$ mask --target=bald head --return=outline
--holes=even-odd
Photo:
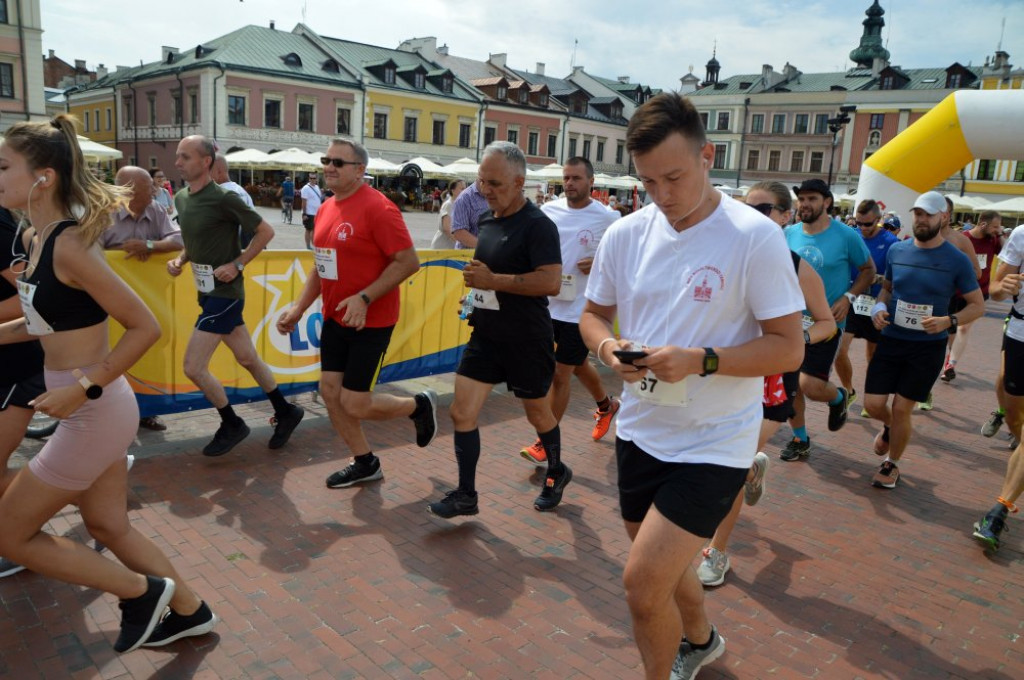
[[[228,172],[229,166],[225,156],[221,153],[216,153],[211,168],[211,176],[214,181],[219,184],[223,184],[231,179]]]
[[[129,211],[134,215],[139,215],[148,207],[153,198],[154,184],[148,171],[136,166],[124,166],[116,172],[115,183],[119,186],[128,186],[132,188],[133,193],[128,205]]]

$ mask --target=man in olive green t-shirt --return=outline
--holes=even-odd
[[[275,412],[275,430],[268,446],[273,449],[282,447],[305,414],[302,408],[285,400],[270,369],[257,353],[242,317],[244,302],[244,284],[242,274],[244,267],[262,251],[274,236],[273,228],[254,210],[248,207],[237,194],[222,188],[212,181],[210,172],[216,151],[214,144],[202,135],[183,138],[178,146],[175,163],[187,185],[176,194],[174,200],[185,248],[178,257],[166,263],[171,276],[181,275],[185,263],[190,263],[201,311],[185,353],[184,372],[199,388],[220,414],[222,422],[213,439],[203,450],[205,456],[219,456],[228,452],[250,433],[248,426],[232,409],[223,385],[208,371],[211,358],[221,341],[228,346],[238,363],[249,371],[271,401]],[[243,252],[239,243],[239,228],[252,239]]]

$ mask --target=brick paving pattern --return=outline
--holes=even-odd
[[[417,391],[426,382],[442,391],[441,432],[426,451],[414,447],[411,421],[366,425],[384,467],[384,481],[341,491],[324,488],[324,477],[347,463],[345,449],[311,394],[299,399],[311,412],[283,451],[267,450],[269,405],[256,404],[240,410],[254,428],[249,439],[222,459],[206,459],[198,453],[216,428],[213,411],[167,417],[167,433],[141,432],[129,481],[133,525],[154,539],[223,620],[213,635],[119,656],[111,648],[120,618],[115,597],[23,572],[0,581],[0,678],[318,679],[377,678],[624,678],[642,676],[620,581],[629,545],[618,518],[612,435],[597,444],[589,439],[592,406],[577,384],[563,428],[564,454],[576,474],[558,511],[542,515],[531,508],[542,479],[516,453],[535,438],[517,401],[498,389],[483,410],[479,516],[448,521],[430,516],[425,507],[456,482],[450,419],[451,375],[380,389]],[[978,322],[955,382],[935,385],[935,411],[914,415],[916,431],[894,492],[869,486],[878,462],[870,447],[877,428],[853,407],[849,424],[839,433],[827,432],[825,407],[813,403],[807,414],[814,447],[807,463],[782,463],[776,456],[790,434],[785,426],[770,445],[769,496],[755,508],[745,508],[730,551],[733,568],[723,586],[707,592],[707,610],[728,641],[725,656],[701,672],[700,678],[1018,679],[1024,676],[1024,532],[1015,516],[998,556],[986,557],[970,537],[970,527],[995,500],[1009,455],[1005,430],[991,440],[977,434],[992,407],[1002,305],[990,304],[989,315]],[[51,522],[50,530],[89,539],[70,509]],[[858,386],[864,378],[861,341],[852,350]],[[13,461],[19,465],[39,446],[29,441]]]

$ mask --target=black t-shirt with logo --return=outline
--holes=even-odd
[[[484,263],[496,274],[526,274],[546,265],[561,264],[561,249],[557,226],[537,207],[528,200],[523,208],[510,216],[497,218],[489,211],[482,216],[479,223],[479,233],[474,258]],[[527,296],[497,291],[496,296],[500,307],[498,311],[475,308],[472,317],[474,332],[497,341],[513,341],[519,338],[549,338],[553,335],[547,296]]]
[[[0,346],[0,388],[3,392],[0,396],[0,400],[6,398],[8,388],[12,385],[42,372],[44,355],[39,341],[25,342]],[[0,272],[9,269],[15,259],[21,259],[26,257],[15,219],[8,210],[0,207]],[[0,302],[17,296],[17,289],[0,276]]]

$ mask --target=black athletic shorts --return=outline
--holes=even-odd
[[[872,343],[876,344],[880,341],[881,333],[873,324],[872,317],[858,314],[850,313],[846,318],[845,333],[853,335],[854,338],[860,338]]]
[[[315,219],[315,215],[303,214],[302,218],[302,222],[303,226],[306,230],[312,231],[314,229]]]
[[[321,372],[343,373],[342,388],[355,392],[370,392],[377,381],[394,327],[365,328],[361,330],[343,326],[332,319],[325,319],[321,334]]]
[[[584,342],[578,324],[552,319],[555,347],[555,358],[556,362],[564,365],[579,366],[583,364],[589,355],[589,351]]]
[[[805,346],[805,356],[799,371],[828,382],[833,364],[838,351],[841,335],[837,332],[829,339]]]
[[[243,318],[244,300],[202,295],[199,300],[201,310],[195,325],[196,330],[222,335],[229,335],[236,327],[244,324]]]
[[[1004,335],[1003,342],[1003,354],[1004,368],[1003,387],[1007,394],[1017,397],[1024,397],[1024,343]]]
[[[925,402],[935,382],[943,368],[947,343],[946,339],[937,340],[913,341],[893,338],[883,335],[868,365],[864,390],[866,394],[886,395],[895,394],[916,402]]]
[[[555,361],[553,342],[551,338],[523,339],[505,342],[480,337],[477,332],[472,332],[457,370],[457,374],[481,382],[493,385],[504,382],[515,396],[522,399],[538,399],[546,396],[553,380]]]
[[[45,381],[43,372],[14,383],[0,386],[0,412],[12,406],[28,409],[33,409],[28,403],[46,391]]]
[[[748,468],[736,468],[704,463],[671,463],[662,461],[648,454],[632,442],[616,438],[616,450],[621,517],[628,522],[642,522],[652,504],[664,516],[685,531],[703,538],[711,538],[721,522],[728,514],[746,479]]]
[[[794,402],[799,386],[799,371],[785,372],[782,376],[786,399],[783,403],[772,406],[763,405],[763,419],[781,423],[785,423],[789,419],[795,416]]]

